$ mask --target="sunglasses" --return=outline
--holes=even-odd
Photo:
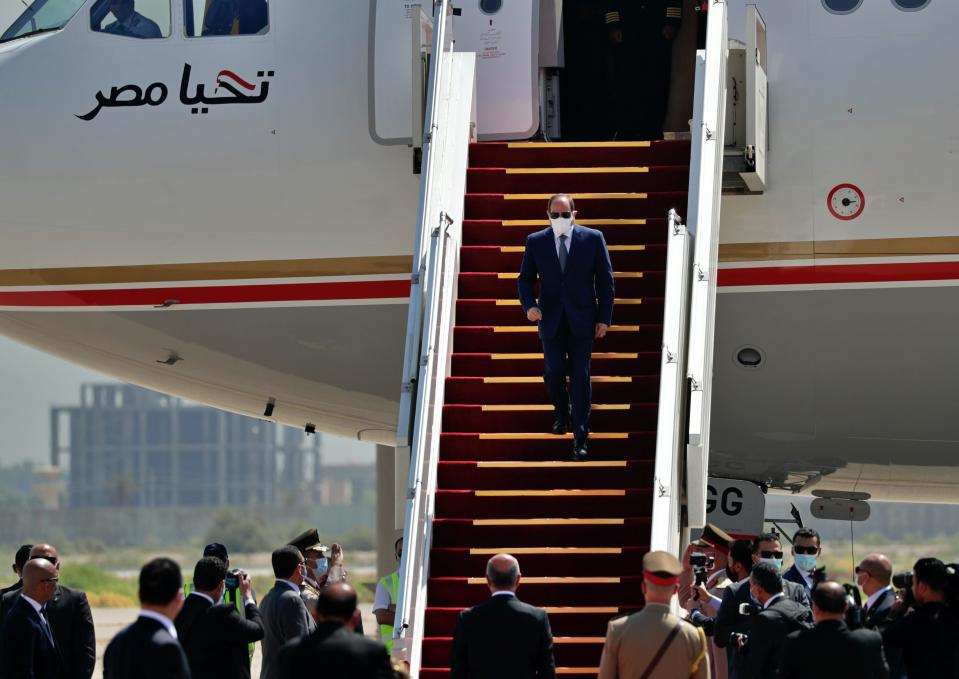
[[[815,546],[795,546],[793,547],[795,554],[800,555],[815,555],[819,550],[819,548]]]
[[[760,552],[760,557],[768,559],[769,558],[782,559],[784,554],[782,551],[774,551],[764,550]]]
[[[572,217],[572,212],[566,211],[564,212],[550,212],[549,215],[551,219],[555,219],[560,218],[568,219]]]

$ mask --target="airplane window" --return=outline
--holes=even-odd
[[[114,35],[143,39],[168,38],[171,33],[171,10],[169,0],[96,0],[91,9],[91,27],[93,31]]]
[[[233,36],[240,35],[262,35],[268,33],[269,27],[268,0],[184,0],[184,27],[187,37]]]
[[[892,0],[894,5],[898,8],[905,11],[916,11],[924,9],[932,0]]]
[[[73,17],[86,0],[35,0],[31,3],[23,2],[26,8],[0,35],[0,42],[28,36],[33,34],[57,30],[63,27]]]
[[[857,10],[862,3],[862,0],[822,0],[823,5],[826,10],[832,13],[839,14],[848,14]]]

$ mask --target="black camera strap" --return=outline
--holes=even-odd
[[[650,662],[640,679],[648,679],[661,661],[671,643],[679,633],[682,622],[679,622],[669,633]]]

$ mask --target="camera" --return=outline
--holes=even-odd
[[[758,614],[762,610],[760,606],[750,603],[743,603],[739,605],[739,614],[743,616],[750,616]]]
[[[708,579],[708,575],[715,565],[715,557],[701,553],[694,553],[690,555],[690,564],[693,568],[695,576],[695,586],[701,586],[705,585]]]
[[[911,589],[913,582],[913,573],[911,571],[894,574],[892,580],[893,586],[897,589]]]
[[[845,622],[850,629],[857,629],[863,627],[864,619],[864,615],[862,607],[862,601],[859,588],[855,585],[848,583],[842,584],[846,594],[846,602],[847,606],[845,616]]]
[[[226,582],[226,589],[230,590],[237,589],[239,586],[240,575],[241,571],[238,569],[232,569],[228,571],[225,582]]]

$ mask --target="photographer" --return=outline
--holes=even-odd
[[[707,524],[700,539],[690,544],[683,557],[683,572],[680,577],[679,602],[689,613],[688,620],[703,629],[708,638],[710,663],[713,679],[727,679],[727,655],[715,642],[713,637],[715,617],[718,613],[724,591],[732,582],[729,576],[728,557],[733,540],[728,534],[712,524]]]
[[[241,617],[233,604],[228,602],[220,603],[226,589],[227,569],[226,563],[215,557],[204,557],[195,565],[192,590],[175,621],[178,637],[187,657],[193,679],[233,678],[250,679],[250,661],[247,646],[264,638],[264,630],[260,614],[252,597],[252,585],[249,575],[241,571],[237,572],[238,590],[243,601],[245,615]]]
[[[753,546],[750,540],[737,540],[731,545],[727,566],[727,575],[733,583],[724,590],[721,604],[712,626],[715,645],[726,650],[728,678],[733,679],[738,678],[738,668],[742,661],[739,646],[732,637],[737,634],[747,634],[751,625],[749,617],[740,613],[740,604],[751,604],[748,581],[753,565]]]
[[[910,679],[939,679],[959,676],[959,623],[954,606],[957,593],[955,583],[949,580],[956,577],[941,560],[927,557],[917,560],[911,573],[895,575],[893,582],[898,586],[902,585],[893,608],[893,621],[883,634],[883,640],[888,652],[897,651],[901,653],[903,669]]]

